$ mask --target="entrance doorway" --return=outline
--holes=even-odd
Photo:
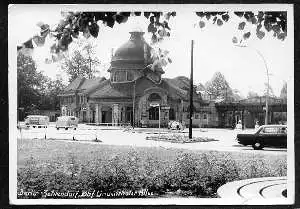
[[[109,108],[106,110],[102,110],[101,116],[102,120],[101,122],[104,123],[112,123],[112,110],[113,109]]]
[[[125,116],[125,123],[130,123],[133,127],[133,108],[131,107],[126,107]]]
[[[82,114],[82,118],[83,122],[87,122],[86,111],[83,111]]]

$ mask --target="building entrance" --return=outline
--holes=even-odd
[[[112,123],[112,110],[110,107],[110,109],[102,111],[102,116],[101,114],[102,121],[100,122],[105,123]]]
[[[133,127],[133,108],[131,107],[126,107],[125,116],[125,123],[130,123]]]

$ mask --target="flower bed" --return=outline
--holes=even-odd
[[[165,135],[153,136],[147,136],[146,139],[147,140],[161,141],[165,141],[173,143],[191,143],[202,142],[219,141],[213,138],[203,137],[193,137],[191,140],[187,135],[179,134],[163,134]]]

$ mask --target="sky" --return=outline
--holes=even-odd
[[[204,28],[194,27],[200,20],[191,9],[181,10],[176,6],[177,16],[170,19],[169,24],[171,28],[171,37],[162,43],[162,47],[170,51],[169,57],[172,59],[172,63],[165,67],[165,74],[162,76],[172,78],[178,76],[190,76],[191,62],[191,40],[194,39],[194,84],[200,83],[204,84],[211,79],[214,73],[218,71],[222,73],[233,89],[238,89],[243,96],[247,96],[248,91],[254,91],[261,95],[263,93],[267,79],[266,66],[256,50],[262,54],[266,61],[270,76],[270,84],[274,91],[275,95],[279,96],[282,86],[285,81],[289,83],[293,80],[292,74],[293,60],[291,56],[291,44],[292,38],[288,35],[285,41],[278,40],[272,37],[272,34],[267,33],[265,38],[261,40],[253,36],[244,44],[248,46],[243,48],[235,46],[232,42],[233,35],[239,37],[242,35],[237,29],[237,25],[241,21],[238,17],[234,16],[226,23],[222,27],[208,23]],[[60,11],[62,7],[58,7],[54,5],[41,5],[37,6],[27,5],[14,5],[9,11],[9,31],[16,43],[21,44],[40,31],[36,24],[40,21],[49,24],[52,28],[62,19]],[[100,30],[97,39],[91,38],[91,41],[97,45],[96,49],[98,58],[105,66],[109,66],[111,55],[111,48],[115,50],[129,39],[130,35],[129,32],[135,28],[139,28],[146,32],[149,20],[142,16],[138,17],[132,17],[124,24],[115,24],[114,28],[110,28],[100,24]],[[52,43],[49,39],[45,45],[34,50],[33,57],[37,64],[37,68],[49,77],[54,78],[58,75],[62,75],[63,79],[68,77],[61,70],[58,63],[52,64],[44,64],[45,58],[50,56],[49,50]],[[150,43],[150,35],[145,32],[144,39]],[[101,72],[101,76],[109,76],[104,68]],[[249,31],[254,29],[249,26]]]

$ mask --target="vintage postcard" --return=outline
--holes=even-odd
[[[170,5],[109,5],[96,4],[83,5],[20,4],[8,6],[9,60],[9,90],[10,204],[23,205],[42,204],[115,205],[261,205],[294,204],[294,192],[294,40],[293,5],[282,4]]]

